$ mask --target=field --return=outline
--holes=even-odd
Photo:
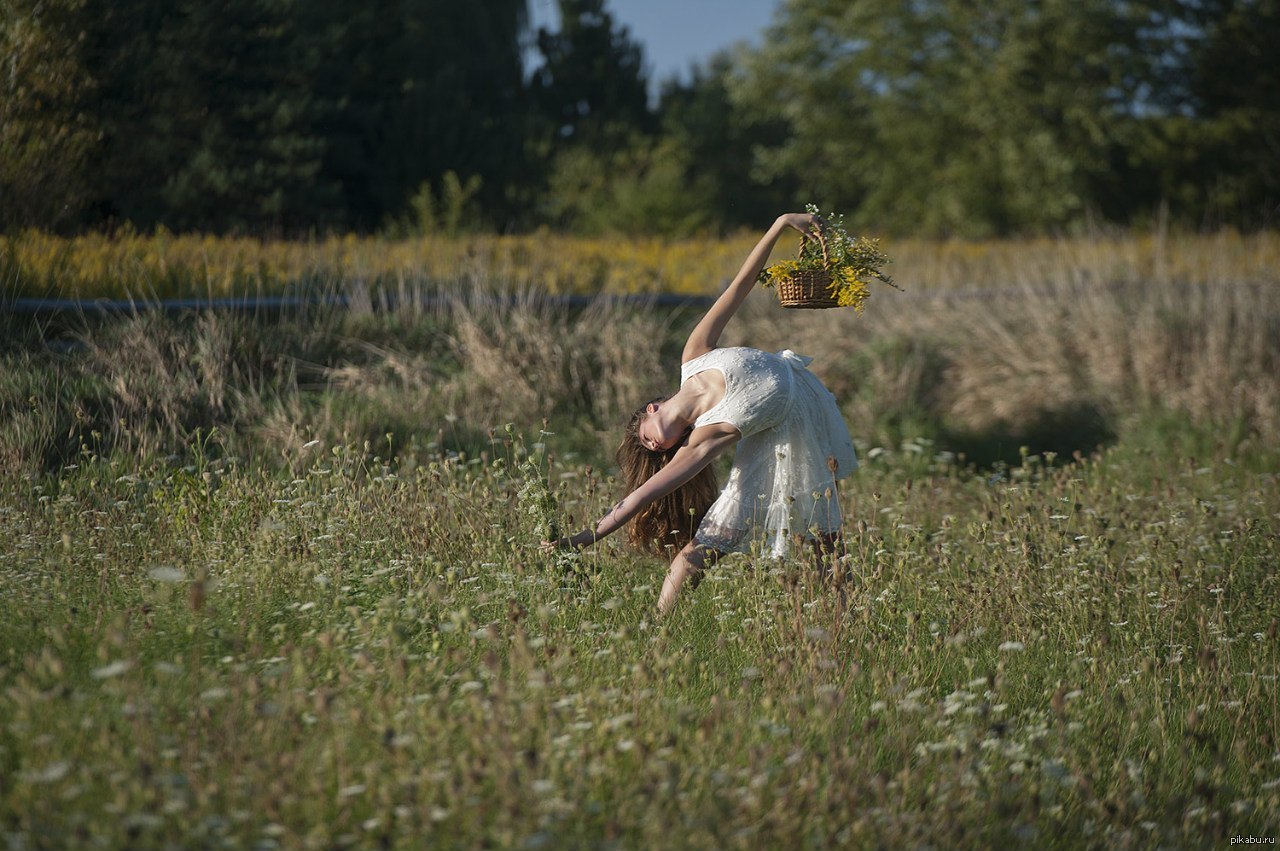
[[[523,236],[425,237],[395,240],[347,235],[297,242],[124,231],[113,236],[91,235],[70,239],[32,232],[0,237],[0,296],[134,299],[332,292],[367,298],[385,292],[400,295],[450,288],[490,287],[567,294],[667,293],[708,295],[727,282],[758,236],[752,232],[725,239],[585,238],[546,233]],[[1031,283],[1084,285],[1125,281],[1231,283],[1274,282],[1280,263],[1280,233],[1182,235],[1156,231],[1149,234],[1099,234],[1092,237],[974,242],[895,240],[885,244],[896,261],[890,271],[911,291],[920,292]],[[779,259],[795,249],[786,240],[774,253]]]
[[[9,848],[294,848],[1229,847],[1232,838],[1280,835],[1277,565],[1280,547],[1280,294],[1275,237],[1085,239],[977,246],[888,245],[907,293],[876,291],[865,315],[784,313],[758,293],[723,342],[803,351],[840,401],[864,463],[841,492],[847,522],[840,583],[823,582],[811,561],[730,557],[665,620],[653,612],[665,565],[610,540],[576,560],[539,556],[535,543],[547,521],[578,529],[620,496],[610,454],[626,411],[671,384],[692,313],[603,303],[568,311],[488,263],[439,274],[414,266],[420,245],[389,244],[407,259],[406,287],[445,295],[447,304],[264,317],[218,314],[0,319],[0,825]],[[110,264],[72,279],[73,260],[121,246],[48,241],[64,266],[5,248],[8,292],[114,295],[177,261],[155,261],[127,280]],[[236,279],[211,294],[297,285],[286,249],[331,289],[351,286],[340,258],[248,242],[208,249],[257,256],[262,284]],[[186,270],[155,293],[200,293]],[[556,499],[550,514],[529,495],[545,484]],[[132,238],[157,258],[164,238]],[[547,264],[584,249],[561,244]],[[736,242],[703,253],[729,259]],[[705,274],[728,277],[733,259]]]

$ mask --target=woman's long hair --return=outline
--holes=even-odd
[[[713,468],[709,464],[691,480],[673,492],[649,504],[627,524],[627,540],[636,549],[662,556],[673,554],[666,548],[673,547],[678,551],[691,541],[694,532],[719,493]],[[640,440],[638,429],[645,418],[648,404],[663,401],[668,397],[658,397],[634,413],[626,427],[622,441],[616,453],[616,461],[626,481],[628,492],[633,491],[665,466],[678,451],[678,445],[668,450],[655,452],[647,449]]]

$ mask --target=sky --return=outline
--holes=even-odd
[[[650,76],[651,94],[656,94],[660,82],[674,75],[686,80],[691,64],[708,58],[719,50],[744,40],[758,45],[761,33],[769,24],[781,0],[606,0],[605,7],[617,23],[627,27],[632,38],[642,44]],[[529,0],[532,29],[545,26],[553,30],[558,24],[555,0]]]

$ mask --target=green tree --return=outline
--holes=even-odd
[[[214,5],[193,0],[120,0],[96,10],[83,22],[88,60],[99,85],[91,109],[102,136],[95,179],[100,214],[146,226],[161,223],[175,229],[291,230],[308,222],[325,196],[316,182],[324,142],[307,132],[307,72],[294,43],[297,33],[292,27],[295,0],[232,0]]]
[[[0,127],[0,230],[22,227],[56,228],[74,223],[88,195],[89,155],[96,141],[96,129],[83,112],[84,100],[91,94],[94,84],[84,66],[76,24],[85,9],[83,0],[12,0],[0,5]]]
[[[634,132],[652,133],[656,128],[648,103],[647,80],[642,49],[604,8],[604,0],[558,0],[561,27],[555,32],[540,28],[535,39],[543,61],[530,80],[530,92],[544,123],[544,130],[556,144],[579,144],[608,149],[627,147]]]
[[[229,0],[212,4],[198,0],[120,0],[91,6],[80,0],[16,0],[0,8],[0,41],[6,58],[0,103],[0,190],[5,194],[4,221],[48,226],[76,219],[97,223],[127,220],[143,227],[295,233],[318,227],[372,228],[409,209],[411,197],[425,185],[441,197],[448,174],[477,190],[476,204],[489,223],[500,226],[512,217],[518,185],[528,180],[523,153],[531,112],[523,95],[521,39],[526,27],[524,0],[485,0],[460,6],[440,0],[383,0],[356,6],[336,0]]]
[[[679,228],[680,213],[672,207],[671,189],[680,167],[655,156],[657,122],[649,106],[643,52],[624,27],[618,26],[602,0],[558,0],[561,27],[554,32],[542,27],[535,38],[542,60],[529,81],[529,95],[536,111],[527,144],[532,160],[539,165],[540,179],[534,184],[536,221],[583,232],[620,231],[659,231]]]
[[[527,24],[524,0],[491,0],[462,4],[431,0],[387,0],[356,6],[342,0],[312,0],[301,13],[317,64],[309,89],[318,106],[314,128],[326,141],[323,174],[338,182],[351,225],[366,228],[382,224],[388,215],[413,215],[411,200],[425,187],[438,198],[448,190],[443,182],[449,173],[466,183],[480,176],[477,201],[488,224],[500,227],[517,214],[518,186],[528,178],[524,144],[531,110],[525,103],[521,40]]]
[[[1166,155],[1155,163],[1162,173],[1161,196],[1176,217],[1202,224],[1238,223],[1243,225],[1274,224],[1280,211],[1280,59],[1280,3],[1275,0],[1185,0],[1179,4],[1166,39],[1173,43],[1165,52],[1182,57],[1178,103],[1168,104],[1155,121],[1163,144],[1157,149]]]
[[[608,152],[596,152],[581,144],[561,150],[548,181],[543,216],[555,226],[587,234],[607,233],[685,235],[708,228],[714,224],[713,185],[709,179],[690,178],[690,153],[673,138],[654,140],[639,136],[631,145]]]
[[[757,162],[767,175],[795,174],[803,194],[830,206],[854,211],[849,220],[863,227],[973,236],[1067,226],[1087,212],[1120,152],[1137,86],[1145,79],[1138,43],[1144,16],[1140,4],[1117,4],[1104,0],[997,0],[979,5],[965,0],[931,0],[889,5],[864,1],[797,0],[786,5],[760,50],[751,55],[733,93],[736,105],[786,122],[792,132],[784,143],[760,152]]]
[[[680,154],[684,184],[690,188],[688,203],[706,205],[704,219],[719,229],[760,226],[797,201],[797,192],[791,174],[766,174],[756,165],[754,150],[778,146],[785,141],[787,128],[783,122],[758,114],[756,110],[736,107],[729,94],[733,76],[739,72],[730,53],[719,53],[703,65],[694,66],[689,82],[669,81],[662,88],[659,112],[663,136]]]

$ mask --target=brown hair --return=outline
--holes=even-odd
[[[709,464],[692,479],[673,492],[649,504],[628,523],[627,532],[628,541],[636,549],[658,555],[672,555],[666,548],[672,545],[678,551],[691,541],[693,534],[717,496],[718,488],[713,469]],[[669,397],[657,397],[634,413],[626,427],[615,457],[629,491],[633,491],[664,467],[678,451],[678,445],[664,451],[649,451],[641,441],[637,430],[646,417],[647,404],[663,401]]]

